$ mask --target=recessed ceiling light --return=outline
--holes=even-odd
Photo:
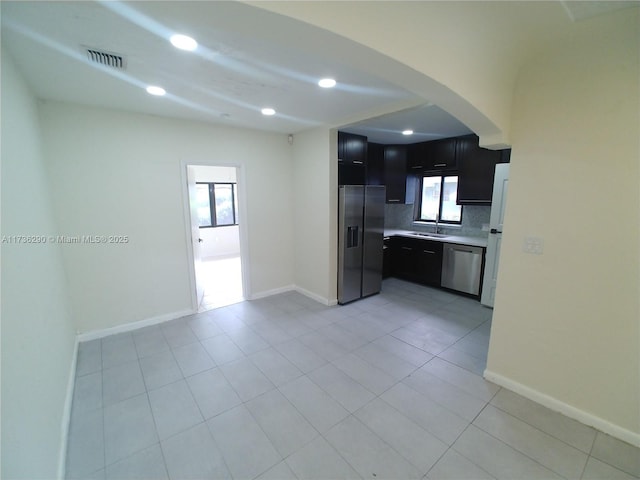
[[[266,116],[270,116],[275,115],[276,111],[272,108],[263,108],[261,111],[262,114]]]
[[[156,86],[148,86],[146,89],[147,93],[148,93],[155,96],[163,96],[167,93],[166,92],[162,87]]]
[[[180,34],[175,34],[170,37],[170,41],[174,47],[179,49],[188,51],[192,51],[196,49],[198,45],[196,41],[192,38],[188,36]]]
[[[413,130],[408,129],[403,131],[402,130],[402,134],[406,136],[411,135],[414,133]]]
[[[337,81],[331,78],[324,78],[320,80],[319,79],[318,85],[323,88],[331,88],[335,86]]]

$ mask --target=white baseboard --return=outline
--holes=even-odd
[[[256,300],[283,293],[289,292],[295,290],[295,285],[289,285],[287,286],[281,287],[274,289],[264,291],[253,294],[250,295],[249,300]]]
[[[197,313],[197,312],[191,309],[169,313],[146,319],[99,330],[92,331],[79,334],[78,337],[79,342],[84,342],[134,330],[141,328],[158,324]]]
[[[312,299],[324,305],[332,306],[337,304],[337,299],[333,299],[331,300],[296,285],[290,285],[286,286],[261,292],[253,294],[249,297],[249,300],[255,300],[268,297],[275,295],[292,291],[295,291]]]
[[[71,363],[68,377],[66,394],[61,421],[61,441],[59,451],[58,469],[57,478],[63,480],[66,478],[66,463],[68,440],[71,419],[71,415],[75,385],[79,341],[77,334],[74,340],[74,344]]]
[[[158,324],[197,313],[197,312],[191,309],[169,313],[146,319],[99,330],[82,333],[77,336],[77,342],[84,342],[134,330],[141,328]],[[253,300],[269,297],[275,295],[292,291],[296,291],[324,305],[331,306],[338,304],[336,299],[328,299],[302,288],[294,285],[289,285],[279,288],[268,290],[251,295],[248,299]]]
[[[525,397],[548,408],[612,436],[637,447],[640,447],[640,434],[629,430],[590,413],[579,409],[562,401],[487,369],[484,372],[485,379]]]
[[[295,291],[303,295],[324,305],[328,306],[332,306],[337,304],[337,300],[330,300],[322,296],[316,294],[299,286],[294,286]]]
[[[295,291],[311,299],[324,305],[328,305],[329,300],[325,298],[301,287],[297,286],[295,286]]]

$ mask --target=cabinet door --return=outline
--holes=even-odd
[[[357,165],[366,165],[367,157],[367,137],[362,136],[358,135],[349,135],[349,138],[346,144],[346,151],[345,155],[350,162]]]
[[[458,138],[458,166],[459,170],[457,203],[462,205],[467,204],[490,205],[492,196],[495,165],[510,157],[501,150],[491,150],[479,147],[476,134]]]
[[[343,132],[338,132],[338,161],[342,163],[351,163],[359,165],[365,165],[367,158],[367,137]]]
[[[443,244],[439,242],[424,240],[419,240],[420,243],[416,249],[417,265],[420,272],[420,282],[429,285],[436,286],[440,286],[441,280],[441,276],[443,249]]]
[[[385,185],[384,168],[384,144],[369,143],[367,147],[367,168],[366,166],[367,173],[366,177],[367,179],[367,185]]]
[[[366,184],[367,139],[363,136],[351,134],[344,132],[338,132],[338,181],[339,185],[362,185]]]
[[[339,164],[346,162],[345,155],[345,148],[348,134],[339,131],[337,139],[337,146],[338,152],[337,156]]]
[[[402,278],[409,280],[416,280],[416,273],[415,250],[409,239],[401,237],[393,237],[390,242],[391,252],[391,256],[393,263],[391,268],[393,275]]]
[[[386,203],[397,203],[404,204],[406,195],[406,147],[403,145],[394,146],[390,145],[385,147],[384,152],[384,166],[386,190]]]
[[[392,237],[390,243],[393,275],[404,279],[423,284],[434,286],[440,286],[443,246],[441,242],[413,238],[399,237]]]
[[[387,278],[395,274],[394,265],[395,263],[393,254],[394,250],[390,237],[385,237],[383,241],[383,278]]]
[[[338,165],[338,185],[366,185],[366,169],[364,165],[359,165],[357,164],[340,162]]]
[[[421,154],[424,156],[425,170],[451,170],[457,168],[456,149],[457,138],[449,138],[423,143]]]
[[[425,149],[425,145],[429,142],[421,142],[407,145],[407,173],[410,175],[418,175],[422,172],[427,169],[427,163]]]

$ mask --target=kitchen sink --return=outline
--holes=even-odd
[[[413,235],[422,236],[422,237],[441,238],[446,238],[449,236],[447,235],[434,233],[416,232],[412,232]]]

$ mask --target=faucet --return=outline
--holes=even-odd
[[[438,234],[438,227],[439,215],[440,214],[436,213],[435,218],[435,234]]]

